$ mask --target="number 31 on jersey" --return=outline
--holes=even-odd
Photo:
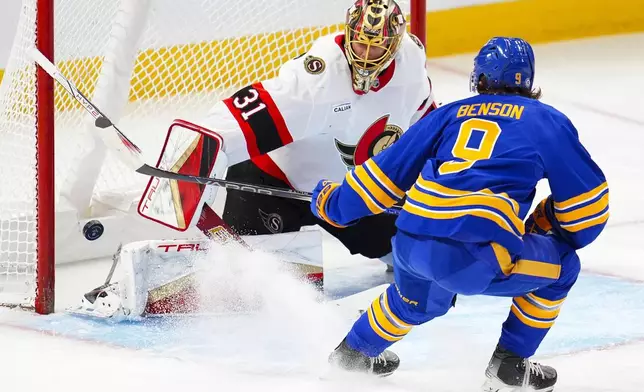
[[[477,160],[489,159],[492,155],[494,147],[501,133],[501,129],[497,122],[476,118],[472,118],[462,123],[454,146],[452,150],[452,155],[461,160],[454,160],[443,163],[438,170],[439,174],[453,174],[472,167]],[[469,146],[475,131],[482,132],[483,134],[480,141],[477,146]]]

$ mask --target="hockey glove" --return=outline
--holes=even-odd
[[[530,233],[544,235],[552,234],[574,247],[574,241],[571,240],[567,231],[561,227],[555,215],[554,204],[552,194],[540,202],[525,222],[525,232]]]
[[[333,193],[340,185],[340,184],[327,180],[321,180],[313,191],[312,193],[311,210],[314,215],[335,227],[347,227],[338,224],[329,218],[327,210],[327,205]]]
[[[543,200],[537,205],[535,209],[528,218],[525,223],[525,232],[528,233],[545,235],[552,231],[552,224],[547,214],[546,210],[554,208],[553,207],[552,199],[550,195],[549,197]]]

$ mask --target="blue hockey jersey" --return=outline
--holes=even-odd
[[[534,99],[507,95],[478,95],[442,107],[414,125],[393,145],[348,173],[343,182],[329,197],[326,207],[327,218],[335,224],[346,225],[364,216],[379,213],[406,197],[397,225],[398,229],[413,234],[448,238],[464,242],[497,242],[513,253],[521,252],[524,222],[534,198],[536,183],[543,178],[547,178],[552,194],[556,219],[574,248],[580,248],[592,242],[602,230],[608,218],[608,186],[603,173],[579,141],[577,131],[569,119],[557,110]]]

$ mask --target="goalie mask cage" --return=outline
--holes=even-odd
[[[126,168],[95,137],[91,117],[41,70],[36,67],[27,51],[34,45],[57,65],[68,78],[146,151],[156,154],[160,149],[168,126],[174,118],[201,118],[215,102],[247,84],[274,76],[282,63],[304,52],[318,36],[342,30],[345,13],[353,0],[260,0],[237,2],[225,0],[23,0],[18,27],[0,90],[0,236],[0,301],[3,305],[27,307],[46,314],[54,311],[54,264],[108,256],[122,243],[155,238],[178,238],[177,233],[136,216],[136,205],[147,179]],[[401,0],[411,31],[424,40],[425,0]],[[90,241],[92,229],[103,228],[103,235]],[[157,156],[145,156],[148,162],[156,161]],[[92,225],[86,237],[83,229]]]

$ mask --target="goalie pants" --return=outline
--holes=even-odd
[[[394,272],[395,280],[382,295],[374,300],[369,308],[355,323],[347,337],[347,343],[351,347],[373,357],[378,355],[395,342],[402,339],[414,325],[419,325],[446,314],[453,304],[456,294],[512,297],[510,313],[503,324],[499,345],[524,358],[532,356],[553,324],[568,293],[575,282],[580,270],[580,261],[574,250],[554,237],[528,234],[523,237],[524,247],[521,255],[511,255],[502,247],[494,243],[463,243],[446,239],[416,236],[399,231],[394,238]]]
[[[391,240],[396,232],[395,221],[397,216],[384,214],[364,218],[355,225],[343,229],[332,226],[314,216],[311,211],[309,202],[256,194],[228,189],[224,208],[223,219],[235,231],[241,235],[250,235],[273,234],[299,231],[301,227],[306,226],[318,225],[344,244],[351,254],[360,254],[368,258],[381,258],[391,253],[392,249]],[[247,161],[235,165],[229,168],[226,179],[230,181],[247,182],[253,184],[284,188],[290,188],[289,184],[282,180],[270,175],[263,171],[252,161]]]

